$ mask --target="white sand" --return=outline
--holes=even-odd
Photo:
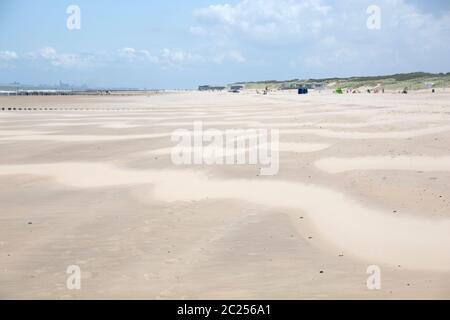
[[[131,135],[43,135],[37,134],[33,135],[15,136],[0,138],[0,141],[43,141],[66,142],[83,142],[106,141],[119,141],[128,140],[151,139],[169,137],[172,133],[165,133],[161,134],[153,134]]]
[[[309,134],[329,138],[362,140],[360,139],[405,139],[424,136],[440,133],[446,132],[450,131],[450,126],[438,126],[436,127],[426,128],[420,129],[400,131],[378,132],[362,132],[338,131],[314,129],[284,130],[280,132],[283,134]]]
[[[398,95],[333,95],[325,93],[304,97],[282,92],[266,96],[246,92],[240,95],[187,93],[146,97],[0,97],[0,105],[81,109],[75,110],[0,112],[0,298],[63,299],[123,298],[128,299],[220,298],[225,299],[387,299],[404,298],[450,299],[450,189],[450,129],[448,125],[450,93]],[[206,128],[229,129],[281,129],[280,170],[276,176],[259,176],[259,165],[221,166],[175,166],[169,156],[174,143],[171,138],[174,129],[193,130],[194,121],[203,121]],[[82,291],[68,291],[66,268],[78,264],[84,273]],[[378,265],[382,271],[382,290],[370,291],[365,287],[367,266]]]
[[[0,136],[16,137],[17,136],[29,136],[43,134],[52,134],[53,132],[36,131],[28,130],[0,130]]]
[[[177,201],[201,201],[207,199],[238,199],[273,207],[291,207],[305,211],[325,238],[348,253],[369,260],[395,265],[402,264],[405,268],[424,270],[450,271],[450,219],[439,221],[407,217],[396,217],[384,212],[364,207],[362,204],[342,194],[318,186],[278,181],[263,182],[240,180],[216,180],[193,172],[175,171],[129,170],[115,167],[105,163],[97,164],[59,163],[57,164],[13,166],[0,166],[0,175],[12,175],[27,174],[48,176],[60,183],[77,188],[109,187],[122,185],[149,184],[155,185],[153,191],[149,193],[149,200],[152,194],[159,199],[170,202]]]
[[[296,153],[309,153],[324,150],[331,146],[327,144],[313,143],[279,143],[279,152]],[[213,154],[221,154],[221,149],[225,155],[233,154],[237,155],[246,153],[251,150],[253,151],[258,149],[256,148],[245,148],[247,149],[236,148],[232,151],[225,150],[218,148],[207,147]],[[172,152],[172,148],[164,148],[160,149],[152,150],[148,154],[164,156],[171,155]],[[193,150],[190,148],[182,149],[184,148],[179,148],[178,152],[189,153],[189,152],[193,153]],[[266,145],[260,145],[257,147],[263,147]]]
[[[363,170],[391,170],[412,171],[435,172],[450,172],[450,156],[437,158],[429,157],[421,157],[399,156],[397,157],[368,157],[346,158],[330,158],[322,159],[316,162],[316,166],[320,169],[329,173],[339,173],[348,171]]]

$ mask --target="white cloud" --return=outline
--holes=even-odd
[[[165,48],[157,53],[153,53],[145,49],[138,49],[130,47],[123,47],[113,52],[100,54],[98,53],[83,54],[77,53],[59,53],[54,47],[44,47],[44,48],[24,54],[24,59],[38,63],[47,63],[54,67],[73,68],[86,68],[112,65],[118,62],[125,62],[130,64],[143,65],[147,64],[158,65],[162,68],[175,67],[179,67],[198,62],[205,61],[203,57],[188,50]],[[2,54],[5,52],[0,52],[5,58],[11,59],[12,54]],[[238,55],[234,54],[234,59],[241,59]]]
[[[174,49],[166,48],[155,54],[146,49],[140,50],[134,48],[126,47],[118,50],[118,56],[120,59],[124,59],[131,63],[148,63],[160,65],[163,67],[176,66],[181,66],[199,60],[199,56],[194,54],[189,51],[178,49]]]
[[[51,65],[56,67],[71,68],[77,68],[92,67],[100,64],[100,60],[96,55],[92,54],[61,53],[58,52],[55,48],[51,47],[45,47],[35,51],[31,52],[25,55],[26,59],[34,61],[43,61]]]
[[[152,53],[148,50],[139,50],[134,48],[126,47],[118,50],[118,57],[125,60],[130,63],[149,63],[157,65],[163,68],[180,67],[202,63],[210,62],[213,63],[221,64],[227,61],[242,63],[246,62],[246,59],[242,53],[238,50],[233,49],[215,50],[207,50],[201,55],[192,51],[175,48],[165,48],[157,53]]]
[[[131,60],[135,59],[136,57],[136,49],[127,47],[126,47],[118,50],[119,57],[124,58]]]
[[[50,60],[54,60],[58,59],[58,56],[55,49],[51,47],[46,47],[39,50],[38,53],[43,59]]]
[[[205,37],[218,52],[238,51],[242,50],[253,53],[252,60],[262,59],[271,65],[281,65],[285,60],[285,65],[297,66],[308,73],[315,70],[332,74],[344,71],[361,73],[379,73],[385,70],[430,70],[427,66],[441,61],[441,71],[447,71],[450,64],[450,56],[441,54],[450,50],[450,13],[438,16],[425,13],[404,0],[377,0],[376,4],[381,8],[382,19],[381,30],[368,30],[366,22],[369,17],[366,11],[368,7],[373,4],[373,0],[342,0],[338,1],[326,0],[242,0],[232,3],[225,0],[223,4],[211,5],[194,11],[195,24],[191,29],[191,33]],[[219,62],[223,61],[226,54],[220,53],[215,60]]]
[[[155,64],[159,64],[160,60],[158,56],[152,54],[147,50],[141,50],[140,52],[145,58],[145,60],[150,62],[151,63]]]
[[[319,32],[328,22],[328,14],[332,6],[325,5],[322,0],[242,0],[235,5],[225,4],[213,5],[199,9],[194,12],[194,16],[199,24],[190,30],[208,30],[209,34],[216,35],[227,35],[231,37],[238,37],[245,36],[263,42],[291,42],[306,37],[310,34]]]
[[[53,58],[51,63],[55,66],[59,66],[68,68],[79,67],[87,66],[91,61],[92,60],[88,57],[83,57],[77,54],[60,54]]]
[[[193,54],[187,51],[185,51],[177,49],[169,49],[165,48],[162,52],[161,57],[163,60],[170,64],[178,65],[181,64],[192,61],[194,58]]]
[[[18,59],[18,56],[16,52],[12,51],[0,51],[0,60],[6,61],[10,61]]]
[[[220,64],[226,61],[238,62],[239,63],[243,63],[247,60],[242,53],[238,50],[229,49],[225,50],[208,50],[201,55],[192,51],[176,48],[165,48],[157,53],[153,53],[146,49],[141,50],[129,47],[118,49],[117,54],[119,59],[125,60],[129,63],[149,63],[157,65],[163,68],[180,67],[202,63],[210,62]]]
[[[118,50],[118,54],[119,58],[125,59],[129,62],[149,62],[153,64],[157,64],[161,61],[160,60],[158,56],[151,53],[150,51],[146,50],[138,50],[134,48],[129,47],[125,47]]]

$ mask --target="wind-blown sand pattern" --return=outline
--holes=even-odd
[[[304,153],[310,153],[320,151],[326,149],[331,146],[327,144],[311,143],[280,143],[279,148],[279,152]],[[218,148],[212,148],[208,148],[215,154],[220,154],[220,150],[226,155],[230,155],[247,154],[251,150],[256,150],[259,148],[250,148],[248,147],[244,149],[239,148],[231,151]],[[172,147],[148,151],[150,154],[164,156],[171,155],[172,151]],[[185,149],[181,148],[178,151],[185,153],[193,153],[193,150],[187,148]],[[266,145],[260,145],[263,146],[268,146]]]
[[[245,92],[239,95],[189,93],[134,97],[40,97],[0,98],[1,106],[20,108],[51,108],[55,110],[0,112],[0,298],[32,298],[43,299],[102,298],[171,299],[175,298],[282,299],[359,298],[363,299],[422,298],[450,299],[450,125],[450,93],[429,94],[420,92],[405,96],[396,94],[339,96],[323,93],[303,97],[288,93],[263,96]],[[260,165],[174,165],[171,160],[172,134],[176,129],[193,130],[194,122],[200,122],[207,129],[280,129],[280,172],[274,176],[259,176]],[[68,291],[66,268],[71,265],[79,265],[83,272],[82,291]],[[378,265],[382,271],[382,290],[369,291],[366,286],[367,267]]]
[[[322,159],[316,162],[316,167],[329,173],[338,173],[357,170],[397,170],[414,171],[437,172],[441,172],[445,171],[450,172],[450,156],[437,158],[429,157],[413,157],[402,156],[398,157],[369,157],[347,158],[330,158]]]
[[[81,142],[104,141],[117,141],[130,140],[147,139],[151,139],[169,137],[172,133],[165,133],[163,134],[153,134],[131,135],[55,135],[44,135],[40,134],[32,135],[12,135],[8,137],[0,138],[0,141],[43,141],[66,142]]]
[[[0,130],[0,137],[7,137],[26,136],[32,136],[42,134],[50,134],[54,132],[33,131],[31,130],[25,131],[27,130]]]
[[[450,255],[448,251],[450,244],[450,219],[443,221],[434,221],[426,219],[395,217],[366,208],[353,200],[339,193],[312,185],[272,181],[263,182],[242,180],[212,180],[207,177],[190,172],[140,170],[126,170],[106,164],[55,163],[42,165],[0,166],[0,175],[20,175],[26,174],[51,177],[59,183],[78,188],[94,188],[127,185],[151,184],[155,187],[152,192],[158,199],[170,202],[179,201],[201,201],[207,199],[238,199],[272,207],[290,207],[305,211],[324,237],[347,252],[368,259],[391,264],[400,263],[406,268],[445,271],[450,271]],[[179,181],[190,181],[188,186]]]
[[[425,128],[421,129],[400,131],[386,132],[361,132],[357,131],[353,132],[347,131],[317,130],[312,129],[287,130],[282,131],[282,133],[287,134],[307,134],[316,135],[328,138],[347,139],[363,140],[364,139],[404,139],[424,136],[439,133],[446,132],[450,131],[450,126],[441,126],[439,127]]]

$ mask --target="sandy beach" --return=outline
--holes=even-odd
[[[0,97],[0,299],[363,299],[450,299],[450,112],[450,90],[439,90],[434,94],[428,91],[413,91],[406,95],[396,93],[341,95],[324,92],[301,96],[292,91],[274,92],[264,96],[248,90],[239,94],[187,92],[133,96]],[[205,129],[274,129],[280,132],[279,172],[272,176],[260,175],[260,165],[175,165],[171,158],[174,130],[192,130],[195,122],[202,122]],[[68,290],[66,269],[74,265],[82,269],[82,290]],[[381,271],[381,290],[368,290],[367,283],[369,266],[378,266]]]

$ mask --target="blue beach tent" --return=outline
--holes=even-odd
[[[298,94],[308,94],[308,89],[303,87],[302,87],[298,89]]]

